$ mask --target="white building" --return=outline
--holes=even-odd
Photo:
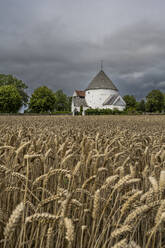
[[[85,114],[85,110],[90,108],[93,109],[117,109],[121,111],[123,111],[126,105],[125,101],[124,101],[120,95],[118,90],[110,79],[104,72],[102,69],[93,79],[85,91],[80,91],[76,90],[73,95],[72,100],[72,111],[73,115],[74,115],[82,109],[82,114],[84,115]]]

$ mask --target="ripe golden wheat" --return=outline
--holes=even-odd
[[[0,123],[0,248],[33,248],[59,248],[118,248],[150,247],[161,248],[165,247],[164,231],[165,217],[165,116],[159,116],[81,116],[75,117],[31,116],[0,116]]]

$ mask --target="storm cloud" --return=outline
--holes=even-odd
[[[152,89],[159,89],[165,92],[165,29],[163,24],[165,20],[164,14],[165,4],[160,1],[133,1],[128,0],[122,1],[93,0],[89,1],[72,0],[68,1],[38,0],[33,1],[13,0],[0,0],[1,5],[0,12],[0,73],[9,73],[14,75],[23,80],[28,85],[30,93],[39,85],[46,85],[55,91],[62,88],[67,95],[72,95],[74,89],[85,89],[93,77],[100,69],[100,60],[104,60],[104,70],[119,89],[122,95],[129,94],[135,95],[138,99],[142,98]]]

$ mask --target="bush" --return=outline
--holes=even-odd
[[[27,110],[24,111],[25,116],[26,114],[29,115],[61,115],[70,114],[71,116],[72,112],[68,111],[62,111],[48,112],[50,111],[46,112],[43,112],[37,113]]]
[[[68,111],[57,111],[50,113],[53,115],[59,115],[62,114],[60,115],[65,114],[72,114],[72,112]]]
[[[85,114],[88,115],[107,115],[120,114],[123,112],[121,111],[120,111],[117,109],[112,110],[110,109],[89,109],[85,111]]]
[[[123,114],[121,113],[123,112],[115,108],[112,112],[113,112],[114,116],[116,114],[120,115],[118,114]]]
[[[139,115],[144,113],[141,111],[136,111],[136,109],[134,108],[124,109],[126,110],[121,111],[116,108],[112,110],[110,109],[89,109],[85,111],[85,114],[88,115]]]

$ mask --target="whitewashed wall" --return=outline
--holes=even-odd
[[[111,95],[117,94],[118,92],[118,91],[107,89],[94,89],[92,90],[87,90],[85,93],[85,98],[88,105],[89,106],[94,109],[99,108],[103,108],[102,104],[103,104],[106,99]]]
[[[74,103],[73,105],[73,101],[72,99],[71,110],[72,114],[75,108]]]
[[[118,92],[118,91],[107,89],[96,89],[92,90],[87,90],[85,93],[85,98],[87,103],[89,107],[83,107],[83,114],[82,112],[83,116],[86,109],[90,108],[97,109],[95,108],[105,109],[117,109],[121,111],[123,111],[125,108],[125,106],[120,106],[120,103],[123,104],[123,99],[122,102],[120,98],[119,102],[117,99],[117,105],[103,105],[103,104],[107,98],[111,95],[117,94]],[[74,111],[76,108],[78,112],[80,111],[80,107],[75,107],[72,100],[72,105],[71,110],[72,108],[72,112],[74,115]],[[74,92],[73,96],[77,96],[76,92]]]
[[[121,111],[123,111],[125,108],[125,106],[121,106],[109,105],[105,105],[101,108],[104,109],[113,109],[111,110],[117,109]]]

